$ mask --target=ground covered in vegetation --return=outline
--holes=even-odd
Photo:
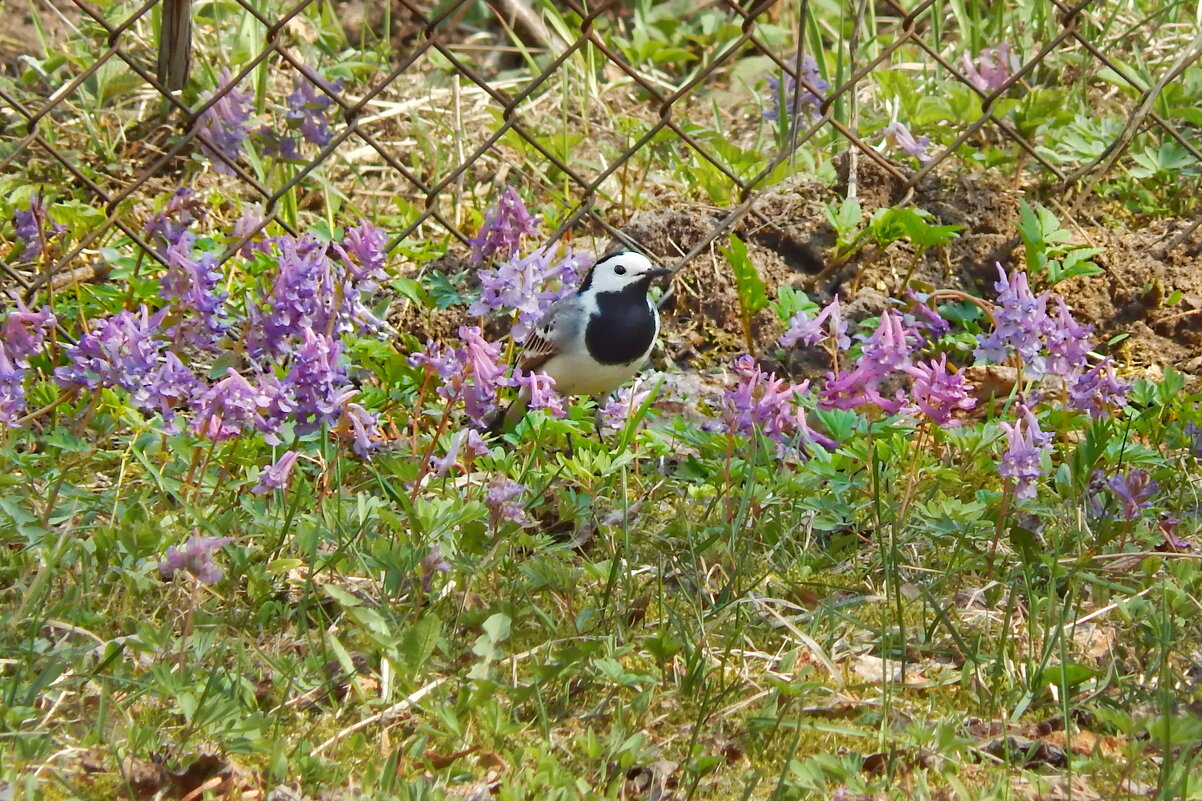
[[[606,223],[570,218],[580,190],[545,160],[547,150],[599,171],[657,118],[654,105],[620,74],[577,53],[520,114],[540,139],[505,136],[429,206],[383,155],[432,180],[486,138],[499,119],[485,91],[449,81],[447,63],[433,58],[398,77],[357,122],[373,141],[348,138],[265,211],[245,179],[280,188],[349,129],[334,98],[366,91],[372,75],[422,29],[408,14],[380,20],[339,3],[337,17],[309,8],[283,31],[288,47],[321,70],[314,80],[272,60],[237,84],[214,51],[242,64],[258,45],[256,29],[201,15],[190,103],[217,98],[190,131],[203,137],[143,175],[182,133],[152,122],[147,95],[114,64],[79,84],[40,135],[93,183],[140,190],[107,209],[9,119],[4,138],[0,375],[0,798],[941,799],[1202,798],[1202,532],[1199,527],[1202,444],[1202,236],[1190,229],[1197,170],[1180,145],[1140,132],[1128,162],[1077,204],[1005,143],[982,132],[908,191],[901,184],[984,109],[969,88],[894,60],[860,95],[859,124],[897,174],[823,133],[788,160],[772,160],[848,68],[838,53],[793,60],[807,93],[760,53],[748,51],[680,106],[690,134],[721,154],[737,174],[771,173],[746,207],[722,171],[678,141],[653,137],[592,198]],[[645,375],[601,404],[560,397],[510,366],[531,324],[616,242],[634,242],[665,265],[711,240],[659,296],[665,330]],[[1088,74],[1073,53],[1047,63],[993,107],[1067,170],[1096,156],[1122,125],[1117,77]],[[597,22],[598,31],[654,81],[681,83],[742,30],[717,7],[681,23],[668,4],[638,4]],[[29,111],[87,66],[104,35],[67,10],[46,27],[32,8],[20,43],[5,42],[3,88]],[[452,52],[512,89],[552,58],[478,9],[455,20]],[[942,13],[982,90],[1014,72],[994,19],[963,4]],[[1158,110],[1190,132],[1202,71],[1190,66]],[[525,385],[535,408],[511,434],[485,432],[494,411]],[[837,5],[816,3],[805,23],[820,43],[849,34]],[[1134,7],[1085,32],[1114,44],[1142,27]],[[794,10],[764,22],[767,43],[793,54]],[[892,30],[883,20],[856,57],[870,59]],[[1042,36],[1016,24],[1014,47],[1030,54]],[[1146,51],[1156,66],[1175,58],[1168,38]],[[578,22],[543,10],[552,36]],[[36,45],[80,27],[63,51]],[[1043,6],[1018,4],[1008,13],[1027,21]]]

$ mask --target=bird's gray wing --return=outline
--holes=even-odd
[[[517,366],[525,372],[537,371],[551,358],[578,339],[587,316],[579,297],[574,294],[554,302],[548,309],[528,337],[518,358]]]

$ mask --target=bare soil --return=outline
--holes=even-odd
[[[1075,242],[1105,249],[1095,260],[1105,271],[1100,275],[1067,279],[1053,288],[1069,305],[1077,319],[1095,326],[1094,343],[1102,350],[1121,334],[1127,337],[1114,345],[1113,354],[1132,371],[1158,373],[1165,365],[1194,376],[1202,371],[1202,233],[1167,252],[1166,248],[1189,221],[1160,220],[1135,230],[1092,225],[1074,225]],[[823,210],[824,203],[839,203],[847,184],[831,190],[809,181],[785,182],[760,196],[733,231],[744,240],[771,294],[782,283],[803,289],[819,304],[839,295],[853,320],[876,315],[886,307],[913,262],[913,251],[903,242],[881,250],[867,248],[838,269],[831,269],[829,255],[836,239]],[[966,226],[960,237],[947,247],[927,253],[915,267],[909,286],[924,289],[955,289],[992,299],[999,261],[1005,268],[1025,267],[1023,250],[1017,235],[1019,189],[995,176],[946,170],[919,184],[911,202],[933,214],[940,223]],[[726,242],[724,235],[677,275],[673,298],[665,306],[669,358],[681,365],[706,354],[717,356],[745,347],[732,275],[718,247]],[[664,262],[674,260],[703,240],[730,210],[701,205],[681,205],[637,213],[623,230]],[[893,177],[861,159],[857,187],[865,218],[881,207],[907,200]],[[782,330],[770,311],[758,314],[753,329],[757,351],[767,349]],[[790,363],[794,373],[808,374],[820,367],[795,354]],[[1068,218],[1052,205],[1066,225]]]
[[[25,69],[20,56],[43,58],[47,55],[43,47],[43,40],[37,29],[40,25],[47,42],[54,43],[69,31],[71,22],[80,18],[81,11],[69,0],[54,0],[39,2],[36,10],[34,0],[3,0],[0,4],[0,16],[4,21],[0,29],[0,72],[11,77],[16,77]],[[47,13],[46,5],[54,6],[54,13]]]

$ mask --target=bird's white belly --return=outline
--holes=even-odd
[[[609,393],[632,378],[646,362],[649,351],[631,363],[612,365],[603,365],[584,355],[559,354],[548,360],[541,369],[555,379],[555,388],[559,393],[567,395],[600,395]]]

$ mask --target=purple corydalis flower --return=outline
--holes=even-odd
[[[421,585],[423,592],[430,592],[434,573],[445,573],[450,571],[452,566],[442,556],[440,546],[435,545],[420,561],[421,573]]]
[[[319,78],[320,86],[307,76],[297,76],[294,80],[294,92],[287,97],[288,109],[285,115],[287,126],[293,130],[299,130],[305,141],[320,147],[326,146],[331,140],[327,111],[334,101],[333,94],[341,91],[344,80],[340,78],[331,83]]]
[[[199,347],[210,347],[229,330],[229,324],[224,315],[224,305],[229,295],[217,289],[222,274],[217,270],[217,254],[210,252],[194,254],[195,235],[184,230],[166,249],[165,256],[168,268],[161,284],[161,290],[164,297],[175,302],[181,321],[169,332],[171,336],[178,336]]]
[[[336,243],[331,246],[333,251],[341,257],[342,274],[341,283],[343,300],[339,313],[339,330],[346,332],[356,327],[362,331],[376,331],[384,326],[384,322],[378,319],[366,305],[363,299],[376,291],[387,276],[385,269],[387,236],[383,231],[365,220],[359,225],[348,230],[342,243]]]
[[[930,162],[932,158],[927,151],[931,143],[929,137],[924,135],[916,139],[905,124],[899,121],[894,121],[884,129],[883,133],[887,142],[894,148],[915,157],[920,164],[924,165]]]
[[[225,377],[197,397],[194,402],[195,411],[191,424],[193,433],[203,438],[218,442],[230,440],[246,432],[260,429],[268,434],[268,442],[276,444],[272,428],[262,414],[272,406],[273,399],[270,393],[249,383],[241,374],[231,368]]]
[[[291,474],[300,455],[298,451],[287,451],[277,461],[262,470],[256,484],[252,489],[255,494],[262,494],[276,490],[286,490],[289,486]]]
[[[464,343],[464,366],[470,383],[462,387],[462,394],[468,416],[479,425],[483,425],[495,408],[498,388],[511,384],[505,377],[506,367],[503,360],[500,343],[486,341],[479,327],[460,326],[459,334]]]
[[[291,352],[305,329],[330,330],[335,291],[330,262],[317,240],[306,234],[298,239],[288,236],[276,238],[278,248],[277,273],[268,298],[268,308],[264,313],[254,306],[251,315],[251,330],[248,336],[248,351],[257,358]]]
[[[279,134],[265,124],[255,128],[252,132],[264,156],[290,162],[304,161],[304,157],[299,148],[299,142],[296,137]]]
[[[496,406],[498,390],[503,387],[513,386],[517,381],[506,376],[507,367],[503,360],[500,343],[486,341],[479,327],[461,326],[458,331],[463,347],[449,348],[429,341],[425,352],[410,354],[409,361],[410,365],[423,367],[432,375],[437,375],[440,380],[436,391],[439,396],[450,401],[462,399],[468,416],[474,425],[483,428],[488,426]]]
[[[173,352],[167,352],[161,363],[150,372],[140,386],[131,390],[131,402],[143,411],[160,413],[169,431],[175,432],[178,428],[175,422],[176,410],[186,405],[194,398],[203,384],[180,360]]]
[[[848,334],[848,322],[842,317],[840,301],[836,297],[811,320],[805,311],[799,311],[789,320],[788,329],[778,342],[781,347],[792,348],[799,342],[809,346],[814,345],[823,338],[829,336],[839,350],[846,350],[851,347],[851,340]]]
[[[46,331],[57,322],[49,307],[45,307],[40,311],[31,311],[20,299],[16,299],[17,308],[8,313],[3,329],[3,339],[0,346],[6,349],[13,363],[18,367],[29,367],[28,360],[43,348]]]
[[[158,237],[169,246],[176,243],[192,224],[206,215],[206,208],[204,202],[193,189],[185,187],[175,189],[162,210],[151,216],[143,228],[143,233],[150,238]]]
[[[159,564],[159,570],[164,579],[171,579],[176,572],[182,571],[192,575],[202,584],[210,585],[222,579],[224,571],[214,563],[213,555],[234,540],[229,537],[206,537],[194,532],[182,549],[173,546],[169,547],[164,558]]]
[[[556,392],[554,379],[546,373],[537,371],[529,373],[518,373],[513,380],[513,386],[518,387],[526,391],[529,395],[528,406],[531,410],[538,410],[559,418],[566,416],[563,397]]]
[[[429,371],[436,374],[443,380],[449,379],[456,374],[462,363],[462,355],[457,349],[446,347],[432,340],[427,340],[425,350],[412,353],[406,358],[411,367],[423,367]]]
[[[474,262],[483,262],[499,254],[501,259],[510,260],[516,256],[523,235],[538,235],[540,219],[530,214],[521,198],[512,186],[507,186],[494,206],[487,211],[482,226],[476,235],[469,240]]]
[[[1094,326],[1078,324],[1073,318],[1062,298],[1056,295],[1057,313],[1050,320],[1046,334],[1046,348],[1048,352],[1047,368],[1050,373],[1067,377],[1083,371],[1087,365],[1087,355],[1091,348],[1090,335]]]
[[[132,393],[141,387],[149,374],[159,365],[159,352],[164,343],[158,339],[161,323],[167,312],[166,307],[152,315],[145,305],[136,313],[124,311],[98,322],[93,329],[67,350],[68,365],[56,368],[55,379],[63,388],[82,387],[90,389],[119,387]]]
[[[292,356],[288,373],[280,384],[287,399],[286,408],[276,411],[276,417],[282,411],[290,412],[296,423],[296,433],[303,435],[313,432],[322,426],[335,424],[342,415],[342,404],[355,393],[344,368],[340,362],[342,353],[341,342],[309,328],[303,331],[303,342]]]
[[[995,48],[986,48],[980,52],[975,63],[966,52],[962,55],[961,65],[970,84],[983,93],[990,93],[1002,88],[1013,73],[1015,63],[1009,42],[1002,42]]]
[[[837,375],[827,373],[825,384],[819,394],[819,408],[823,410],[839,409],[850,410],[868,406],[876,406],[888,415],[897,414],[905,405],[902,391],[898,390],[893,397],[887,397],[880,392],[880,384],[881,378],[869,370],[857,367],[849,371],[842,372]]]
[[[912,347],[911,340],[918,338],[904,326],[903,316],[887,308],[882,314],[877,327],[868,338],[860,337],[865,343],[853,369],[836,375],[828,374],[827,381],[820,394],[820,409],[852,409],[867,405],[876,405],[888,414],[894,414],[904,406],[901,398],[887,398],[879,393],[881,383],[896,372],[910,366]]]
[[[750,434],[760,432],[780,445],[796,434],[825,448],[835,448],[835,442],[809,429],[805,416],[805,409],[797,401],[808,392],[809,382],[791,384],[772,373],[765,373],[751,356],[745,354],[734,362],[736,386],[724,392],[724,416],[728,430],[732,433]]]
[[[912,346],[910,340],[914,337],[906,330],[902,315],[887,309],[882,315],[876,329],[865,341],[859,362],[866,365],[870,363],[874,365],[873,370],[883,376],[889,372],[909,365]]]
[[[257,359],[293,352],[305,329],[310,328],[332,334],[375,330],[383,325],[364,304],[364,296],[375,290],[384,272],[370,265],[381,256],[370,251],[378,234],[359,229],[353,244],[360,256],[352,257],[342,245],[333,245],[329,250],[310,235],[300,237],[280,236],[273,239],[278,250],[276,275],[268,296],[265,310],[252,302],[248,315],[251,323],[248,338],[248,351]],[[368,263],[355,261],[360,257],[368,259]],[[331,260],[330,250],[338,257]]]
[[[557,249],[543,246],[522,259],[509,259],[493,269],[482,270],[479,274],[482,290],[481,298],[469,306],[469,315],[484,316],[497,310],[508,309],[516,311],[518,318],[511,332],[516,341],[523,342],[551,304],[570,293],[578,280],[580,270],[588,265],[589,259],[583,255],[574,255],[570,248],[566,248],[562,259],[556,260]]]
[[[527,491],[527,487],[504,476],[497,474],[490,480],[486,494],[485,503],[490,513],[490,521],[493,528],[497,528],[503,522],[509,522],[522,527],[532,522],[520,500],[520,496]]]
[[[43,250],[49,238],[65,230],[65,226],[49,222],[48,212],[41,192],[30,194],[28,209],[14,209],[13,220],[16,236],[23,242],[23,248],[19,255],[22,259],[29,260],[37,258]],[[48,228],[50,236],[46,235]]]
[[[201,150],[209,157],[216,172],[232,175],[236,172],[221,156],[232,163],[239,158],[248,135],[253,97],[250,91],[240,91],[231,82],[231,75],[228,68],[223,68],[217,89],[205,96],[204,103],[216,98],[197,119],[197,131],[201,136]]]
[[[465,446],[469,452],[478,457],[488,456],[490,452],[487,443],[475,429],[467,428],[461,428],[453,434],[447,448],[445,456],[432,458],[431,463],[436,476],[443,476],[457,463],[459,454]]]
[[[1014,483],[1016,498],[1035,498],[1037,479],[1044,474],[1041,462],[1043,455],[1050,451],[1051,434],[1042,431],[1035,416],[1027,407],[1020,404],[1018,408],[1019,420],[1013,424],[1000,421],[999,426],[1006,434],[1007,446],[999,465],[999,474],[1004,478],[1011,479]]]
[[[611,430],[622,430],[626,427],[628,419],[633,412],[641,408],[651,394],[651,390],[639,390],[636,384],[620,388],[600,408],[598,412],[602,427]]]
[[[379,424],[378,416],[370,412],[358,403],[347,403],[344,408],[344,419],[348,421],[352,429],[353,436],[352,451],[362,458],[369,460],[371,454],[384,439]]]
[[[1120,503],[1120,511],[1124,520],[1131,521],[1139,518],[1141,511],[1151,505],[1151,497],[1157,493],[1159,489],[1157,482],[1151,478],[1144,468],[1134,468],[1126,474],[1117,474],[1109,478],[1106,484]]]
[[[386,248],[388,237],[384,231],[365,220],[361,220],[359,225],[351,228],[347,231],[341,246],[349,257],[348,267],[355,278],[377,282],[387,279],[387,274],[384,269],[387,257]],[[374,282],[370,288],[377,288]]]
[[[0,425],[13,426],[26,409],[24,382],[29,366],[29,359],[41,350],[44,342],[46,330],[56,322],[48,307],[38,311],[30,311],[18,297],[16,301],[16,308],[8,313],[4,325],[0,330],[0,419]]]
[[[939,314],[936,309],[931,308],[924,299],[919,297],[913,290],[907,289],[904,296],[912,305],[908,307],[909,313],[904,319],[909,330],[931,341],[936,341],[951,332],[951,324]]]
[[[791,118],[800,114],[803,109],[809,108],[812,119],[816,120],[821,116],[820,107],[823,101],[821,94],[829,90],[830,86],[819,74],[816,61],[812,55],[798,53],[791,64],[794,74],[785,71],[783,79],[769,75],[766,80],[772,93],[773,106],[762,114],[766,120],[777,120],[783,117]]]
[[[1046,312],[1048,297],[1046,292],[1036,297],[1030,290],[1026,273],[1015,269],[1008,277],[1000,262],[998,268],[1000,279],[995,285],[998,295],[994,312],[994,328],[991,333],[980,337],[973,355],[978,359],[1000,363],[1012,351],[1020,356],[1033,378],[1045,375],[1045,359],[1040,353],[1043,347],[1041,337],[1051,329],[1052,323]]]
[[[916,406],[935,423],[947,427],[959,426],[961,422],[952,416],[956,410],[969,410],[975,407],[977,400],[970,395],[972,387],[960,374],[950,372],[946,362],[947,356],[943,353],[938,362],[930,361],[902,369],[915,379],[911,389],[911,396]]]
[[[17,421],[26,408],[26,399],[24,387],[24,379],[26,370],[15,365],[3,343],[0,343],[0,425],[12,427],[16,425]]]
[[[1163,515],[1158,522],[1158,526],[1164,538],[1162,546],[1158,547],[1158,550],[1168,550],[1176,552],[1184,552],[1190,550],[1190,543],[1177,534],[1177,528],[1182,521],[1174,517]]]
[[[1075,410],[1088,412],[1094,419],[1106,416],[1110,408],[1126,406],[1130,385],[1118,380],[1114,370],[1113,362],[1107,357],[1089,370],[1075,375],[1071,380],[1068,387],[1069,404]]]

